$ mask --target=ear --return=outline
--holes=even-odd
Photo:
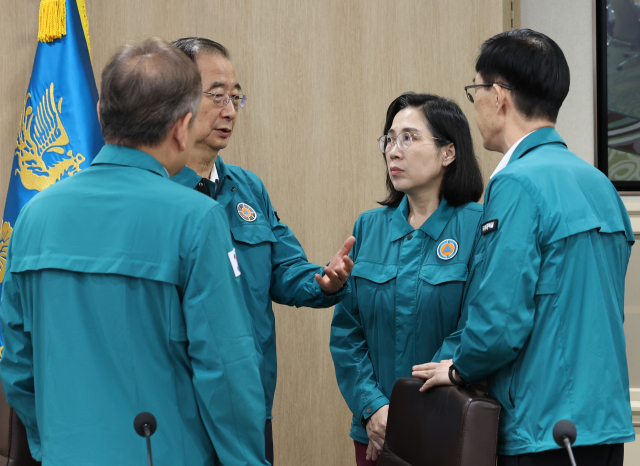
[[[193,115],[192,113],[187,113],[177,121],[173,128],[172,133],[173,138],[176,142],[181,153],[187,149],[187,141],[189,130],[189,125],[192,119]]]
[[[98,100],[96,107],[98,119],[99,123],[100,123],[100,101]]]
[[[511,100],[511,96],[508,90],[494,83],[493,87],[495,91],[495,96],[496,94],[495,101],[496,111],[498,112],[502,111],[506,106],[507,102]]]
[[[456,156],[456,152],[455,147],[453,143],[451,143],[441,149],[443,149],[442,166],[446,167],[455,161]]]

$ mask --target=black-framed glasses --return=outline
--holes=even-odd
[[[220,93],[206,92],[205,90],[204,94],[211,96],[213,101],[216,106],[222,107],[226,106],[231,100],[234,108],[239,109],[243,107],[246,102],[247,96],[243,94],[233,95],[228,94],[230,93]]]
[[[469,88],[470,89],[481,87],[492,87],[494,84],[504,88],[511,91],[511,87],[501,83],[495,83],[486,83],[469,85],[464,87],[465,92],[468,99],[471,103],[474,103],[474,99],[473,95],[469,92]]]
[[[390,152],[393,148],[394,142],[400,150],[407,150],[411,146],[413,139],[412,135],[407,132],[403,132],[396,137],[385,135],[381,136],[378,140],[380,149],[383,154]],[[428,136],[420,136],[436,140],[443,140],[436,137]]]

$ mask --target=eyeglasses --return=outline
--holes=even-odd
[[[243,94],[235,95],[231,95],[228,93],[221,94],[209,92],[203,92],[212,97],[214,104],[220,107],[225,107],[231,100],[234,108],[239,109],[245,105],[247,97]]]
[[[471,89],[481,87],[492,87],[494,84],[499,86],[508,90],[511,90],[512,88],[504,84],[498,83],[481,83],[483,84],[479,84],[469,85],[464,87],[465,92],[468,99],[471,103],[474,103],[474,98],[468,90]]]
[[[410,133],[406,132],[402,132],[396,137],[385,135],[381,136],[378,140],[380,149],[383,154],[390,152],[393,148],[394,142],[398,148],[403,151],[408,149],[412,145],[413,138]],[[420,136],[423,137],[428,138],[436,140],[441,140],[443,139],[435,137],[429,136]]]

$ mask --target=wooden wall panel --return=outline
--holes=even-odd
[[[249,99],[241,112],[230,146],[221,153],[226,162],[238,164],[257,173],[264,180],[279,216],[294,230],[312,262],[326,263],[350,233],[356,217],[384,196],[384,163],[375,139],[381,135],[387,105],[403,91],[432,92],[455,99],[468,115],[483,173],[487,179],[501,156],[482,150],[471,104],[466,99],[463,88],[475,75],[473,66],[480,42],[503,29],[503,0],[440,0],[436,1],[338,0],[137,0],[86,0],[93,53],[93,62],[97,77],[111,54],[121,43],[156,36],[171,40],[183,36],[201,35],[219,41],[230,49],[238,77]],[[350,414],[339,392],[328,347],[332,310],[295,309],[276,306],[279,364],[279,379],[274,411],[275,458],[279,465],[354,465],[352,443],[348,437]],[[38,0],[4,0],[0,24],[3,34],[0,74],[0,203],[6,195],[18,123],[36,46]]]

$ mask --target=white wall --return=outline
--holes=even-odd
[[[591,164],[595,164],[594,87],[593,20],[593,0],[521,0],[521,28],[529,28],[544,33],[553,39],[563,51],[570,67],[571,79],[570,91],[560,111],[557,123],[557,130],[566,142],[569,149]]]

